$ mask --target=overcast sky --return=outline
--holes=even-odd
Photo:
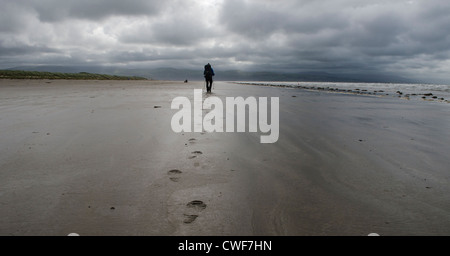
[[[232,70],[237,69],[271,71],[324,71],[338,73],[392,73],[417,78],[450,82],[450,0],[394,0],[390,1],[374,0],[212,0],[166,0],[160,1],[140,0],[0,0],[0,69],[24,65],[114,65],[137,68],[172,67],[178,68],[201,69],[208,61],[218,70]]]

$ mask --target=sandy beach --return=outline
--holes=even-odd
[[[193,90],[205,86],[202,82],[123,81],[4,80],[0,80],[0,235],[53,235],[64,236],[70,233],[85,235],[366,235],[373,232],[382,235],[450,235],[450,106],[444,103],[406,100],[396,98],[333,93],[292,88],[280,88],[219,82],[214,83],[213,95],[223,99],[227,97],[280,97],[280,130],[278,142],[271,144],[261,144],[259,133],[173,133],[170,121],[176,110],[171,109],[171,101],[178,96],[193,98]]]

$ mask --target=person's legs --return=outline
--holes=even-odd
[[[212,79],[207,79],[206,82],[207,88],[207,92],[211,92],[212,83]]]

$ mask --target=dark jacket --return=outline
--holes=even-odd
[[[208,65],[205,65],[204,73],[204,77],[207,78],[212,79],[212,76],[216,75],[215,74],[213,69],[210,64],[206,64]]]

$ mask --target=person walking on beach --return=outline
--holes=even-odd
[[[204,68],[204,75],[206,82],[206,84],[207,92],[211,92],[212,85],[213,81],[212,77],[215,75],[214,71],[209,62]]]

